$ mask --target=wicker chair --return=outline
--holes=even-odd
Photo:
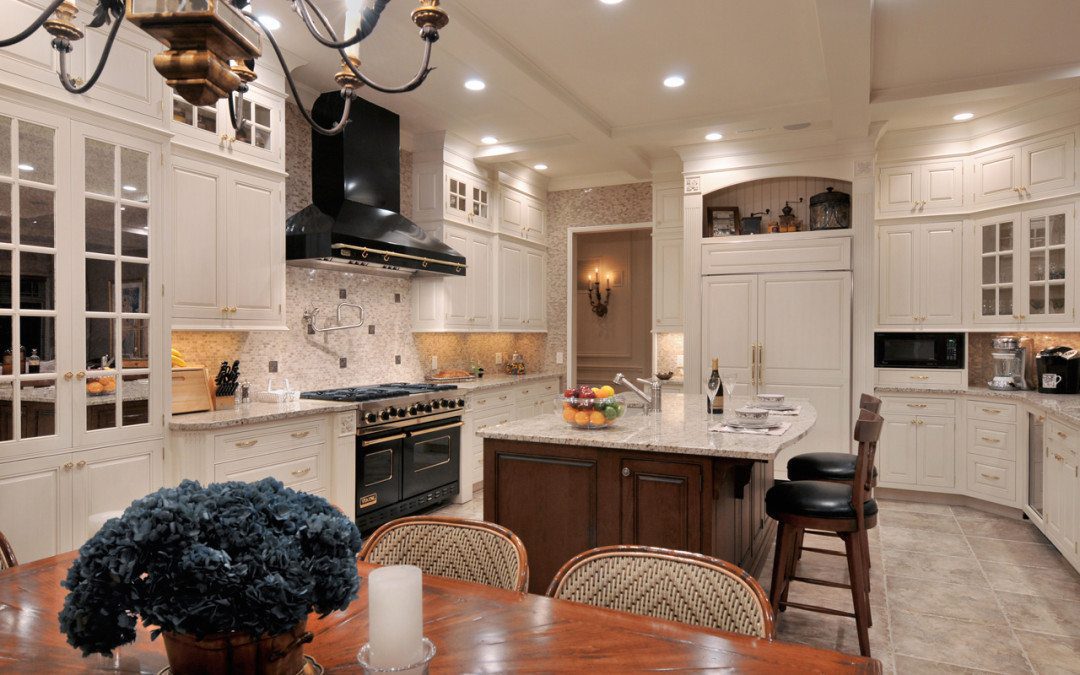
[[[17,566],[18,564],[14,551],[8,539],[0,531],[0,570]]]
[[[757,581],[742,569],[722,560],[699,554],[646,546],[618,545],[597,548],[581,553],[563,565],[554,578],[547,592],[549,596],[637,614],[769,639],[774,637],[774,615],[766,595]]]
[[[493,523],[450,517],[428,516],[414,516],[401,518],[384,524],[368,538],[359,555],[360,560],[374,564],[387,565],[407,564],[417,566],[426,574],[473,582],[504,589],[523,592],[527,589],[529,576],[527,556],[523,543],[512,531]]]

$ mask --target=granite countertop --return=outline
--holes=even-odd
[[[565,374],[561,371],[541,371],[524,375],[492,374],[485,374],[484,378],[455,383],[459,390],[470,393],[544,379],[559,378]]]
[[[146,379],[122,381],[122,401],[133,401],[148,400],[150,396],[150,385]],[[55,384],[44,387],[38,387],[24,386],[20,391],[20,397],[23,402],[40,402],[55,403],[57,394]],[[115,404],[117,398],[116,392],[95,395],[87,393],[86,400],[87,406]],[[0,400],[12,400],[12,389],[4,387],[0,389]]]
[[[1037,409],[1041,412],[1055,415],[1071,423],[1080,424],[1080,395],[1043,394],[1036,391],[1009,391],[993,390],[983,386],[964,386],[944,388],[922,388],[879,386],[874,389],[877,393],[911,395],[957,395],[993,399],[999,399],[1024,404]]]
[[[678,393],[670,393],[663,398],[664,411],[660,414],[647,416],[638,409],[632,409],[613,426],[596,430],[578,429],[564,422],[559,415],[551,413],[488,427],[477,433],[483,437],[493,439],[608,448],[663,453],[748,459],[766,461],[773,459],[780,450],[803,438],[816,422],[816,410],[806,401],[791,400],[803,407],[799,416],[784,416],[779,419],[792,422],[792,427],[781,436],[774,436],[710,432],[707,427],[717,424],[721,419],[705,420],[705,399],[696,395],[688,398]]]
[[[310,400],[302,399],[294,402],[282,403],[254,402],[244,405],[237,405],[235,409],[174,415],[170,418],[169,429],[175,431],[205,431],[313,415],[334,413],[358,408],[356,403]]]

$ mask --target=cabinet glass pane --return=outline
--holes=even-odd
[[[13,285],[12,275],[13,271],[12,264],[12,252],[9,250],[4,250],[0,249],[0,309],[10,309],[12,306],[12,291]]]
[[[110,260],[86,259],[86,311],[105,312],[115,311],[113,300],[113,290],[115,282],[114,262]]]
[[[121,409],[122,425],[126,426],[149,423],[149,402],[150,382],[148,374],[125,376],[121,382],[122,394]]]
[[[20,229],[20,244],[50,247],[54,246],[54,193],[49,190],[28,187],[24,185],[19,187]]]
[[[267,130],[257,127],[255,129],[254,142],[255,146],[259,148],[265,149],[270,147],[271,133]]]
[[[1011,288],[1001,288],[999,291],[999,304],[998,315],[1003,316],[1013,315],[1013,296]]]
[[[148,368],[149,350],[149,319],[122,319],[121,347],[122,368]]]
[[[1051,280],[1063,280],[1066,276],[1065,249],[1054,249],[1049,252],[1048,278]]]
[[[146,258],[148,254],[148,213],[147,209],[131,206],[123,206],[121,210],[121,246],[123,255]]]
[[[20,301],[22,309],[37,309],[50,310],[55,308],[55,280],[54,255],[42,253],[29,253],[23,250],[20,254]]]
[[[982,257],[982,284],[992,284],[996,283],[996,257]]]
[[[121,267],[122,275],[121,304],[122,303],[121,311],[125,313],[146,313],[150,311],[147,291],[148,285],[149,265],[140,263],[123,262]]]
[[[1050,217],[1050,245],[1065,245],[1065,218],[1064,214],[1055,214]]]
[[[217,114],[215,108],[199,108],[197,114],[197,125],[200,129],[214,133],[217,133]]]
[[[89,371],[87,375],[86,384],[86,413],[88,430],[97,430],[116,427],[116,380],[115,373],[108,375],[102,372],[95,372]]]
[[[1045,286],[1041,285],[1033,285],[1029,287],[1029,308],[1028,312],[1033,315],[1037,315],[1044,314],[1046,309],[1045,298]]]
[[[0,116],[0,176],[12,177],[12,159],[11,136],[12,122],[11,118]]]
[[[0,353],[3,357],[1,374],[6,375],[11,374],[12,370],[12,351],[13,335],[12,331],[13,319],[11,316],[6,316],[0,315]]]
[[[148,202],[148,180],[147,176],[148,154],[127,148],[121,148],[121,195],[123,199],[140,202]]]
[[[26,373],[56,373],[56,319],[52,317],[22,316],[20,320],[20,339],[27,361]],[[32,363],[35,355],[38,361],[36,366]]]
[[[246,143],[251,143],[251,128],[253,126],[249,123],[245,123],[239,128],[235,130],[235,138],[237,142]],[[248,120],[247,116],[244,120]]]
[[[1013,257],[1011,254],[1001,255],[999,261],[999,283],[1011,283],[1013,280]]]
[[[21,438],[31,438],[54,435],[56,426],[56,391],[55,380],[23,381],[20,386],[22,412],[21,417]]]
[[[981,314],[984,316],[992,316],[996,315],[997,301],[997,294],[996,289],[990,288],[982,290],[981,309]]]
[[[1029,253],[1029,281],[1045,281],[1047,272],[1046,257],[1046,252],[1044,248],[1043,250],[1034,250]]]
[[[254,119],[255,123],[264,127],[270,127],[270,108],[256,104],[255,107],[255,114]]]
[[[21,179],[50,184],[54,184],[54,139],[55,131],[51,128],[46,127],[20,120],[18,124],[18,149],[19,175]]]
[[[1029,219],[1029,248],[1040,248],[1046,246],[1047,234],[1046,219],[1043,217]]]
[[[1064,284],[1052,284],[1048,286],[1048,304],[1049,314],[1062,315],[1065,313],[1065,288]]]
[[[982,226],[982,253],[989,253],[997,251],[997,237],[996,226],[992,225]]]
[[[187,125],[194,125],[194,109],[192,105],[181,98],[173,97],[173,120]]]
[[[100,368],[111,363],[115,358],[115,319],[91,318],[86,320],[86,339],[85,368]]]
[[[99,253],[110,254],[114,253],[114,233],[115,207],[113,202],[109,202],[88,198],[85,201],[85,223],[86,251]]]
[[[86,139],[85,144],[85,192],[110,196],[115,196],[115,154],[113,145],[92,139]]]
[[[1013,226],[1012,222],[1007,222],[999,224],[999,251],[1011,251],[1013,248]]]
[[[9,381],[0,383],[0,442],[5,441],[9,441],[14,439],[14,390],[13,383]]]
[[[0,243],[8,243],[12,242],[12,228],[11,224],[12,212],[11,205],[12,185],[5,183],[0,183]]]

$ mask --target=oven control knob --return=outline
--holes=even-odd
[[[440,407],[441,403],[439,400],[431,400],[430,405],[433,409],[437,409]]]
[[[464,399],[460,397],[457,401],[457,406],[461,408],[464,408],[466,403]]]
[[[400,417],[404,417],[407,415],[407,411],[403,408],[398,408],[396,412],[397,416]]]
[[[455,401],[451,400],[447,400],[446,402],[445,400],[445,406],[451,409],[455,409],[457,405]]]
[[[364,418],[367,423],[374,423],[377,419],[377,415],[373,412],[368,412]]]
[[[390,414],[390,409],[384,409],[379,415],[380,419],[384,420],[384,421],[389,419],[391,415]]]
[[[425,412],[431,413],[433,409],[433,405],[429,403],[430,404],[425,404],[423,407]]]
[[[411,415],[416,415],[419,409],[419,406],[414,404],[408,409],[408,414]]]

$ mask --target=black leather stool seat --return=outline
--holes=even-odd
[[[836,452],[816,452],[797,455],[788,460],[787,467],[788,479],[792,481],[822,480],[853,481],[856,467],[857,455],[848,453]],[[872,476],[875,482],[878,475],[877,467],[873,467]]]
[[[851,504],[851,486],[840,483],[821,481],[792,481],[776,484],[766,493],[766,513],[779,521],[784,514],[821,518],[852,519],[856,516]],[[864,515],[868,517],[877,514],[878,508],[875,499],[869,499],[864,502]]]

